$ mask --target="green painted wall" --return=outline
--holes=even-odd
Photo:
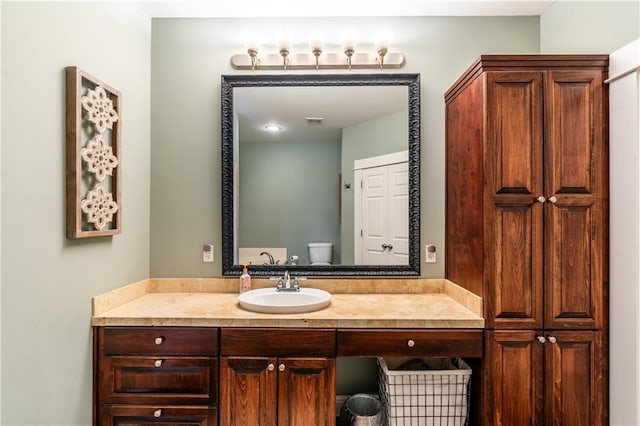
[[[408,110],[397,113],[365,122],[343,129],[342,146],[342,182],[351,184],[351,188],[347,189],[342,185],[342,225],[341,229],[342,251],[342,264],[354,264],[354,188],[354,173],[353,169],[355,160],[408,150]]]
[[[307,242],[334,242],[334,259],[339,259],[340,247],[339,233],[340,227],[338,212],[338,176],[340,169],[340,141],[329,141],[318,143],[298,143],[271,141],[244,142],[240,142],[240,164],[239,173],[242,190],[240,196],[239,240],[241,247],[286,247],[288,256],[299,255],[300,264],[309,264]]]
[[[91,297],[149,276],[150,188],[150,63],[151,19],[134,3],[2,2],[2,260],[2,415],[0,425],[90,425],[92,418],[92,364]],[[75,65],[119,90],[122,95],[122,235],[71,241],[65,238],[65,66]]]
[[[640,1],[636,0],[626,1],[555,1],[540,17],[540,37],[541,53],[584,53],[609,54],[640,36]]]
[[[406,65],[400,72],[421,73],[422,158],[421,163],[421,247],[431,242],[442,248],[444,244],[444,93],[460,74],[482,53],[539,53],[539,17],[381,17],[374,18],[220,19],[154,19],[152,27],[152,119],[151,274],[156,277],[202,277],[221,276],[219,257],[221,244],[220,187],[220,75],[225,74],[242,74],[248,71],[236,71],[231,68],[228,58],[244,50],[243,32],[258,30],[267,37],[284,27],[301,40],[293,43],[293,49],[306,49],[305,35],[313,28],[321,28],[327,35],[338,34],[348,29],[356,31],[363,37],[372,37],[383,29],[391,29],[394,33],[393,47],[406,55]],[[422,275],[426,277],[442,277],[445,273],[441,255],[437,264],[422,264]],[[216,263],[201,263],[201,245],[209,241],[214,243]],[[378,74],[380,70],[366,70]]]

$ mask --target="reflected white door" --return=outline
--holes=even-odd
[[[408,265],[408,161],[361,169],[356,171],[360,184],[356,188],[356,196],[360,201],[360,208],[355,208],[356,240],[360,239],[360,244],[355,245],[356,252],[354,256],[357,264],[382,265]]]

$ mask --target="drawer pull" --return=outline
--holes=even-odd
[[[410,338],[407,342],[407,346],[412,348],[413,347],[415,346],[415,341],[411,339]]]
[[[158,409],[154,411],[153,414],[154,417],[157,418],[161,417],[162,413],[162,410],[160,409]]]
[[[548,339],[550,343],[555,344],[556,342],[556,338],[553,336],[549,336]]]
[[[537,339],[539,343],[545,343],[546,339],[544,336],[537,336]]]
[[[281,370],[281,372],[286,370],[284,369],[286,368],[284,364],[280,364],[278,368],[280,372]]]
[[[267,368],[269,372],[270,371],[274,371],[275,369],[275,367],[273,363],[270,363]]]
[[[162,360],[155,360],[154,362],[154,366],[157,367],[161,367],[163,362]]]
[[[156,337],[154,341],[156,345],[161,345],[163,343],[164,339],[163,337]]]

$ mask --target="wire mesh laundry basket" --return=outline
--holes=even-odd
[[[458,358],[378,358],[379,393],[384,406],[388,426],[467,426],[469,413],[471,369],[464,361]],[[417,360],[421,369],[410,369],[412,364],[416,365]]]

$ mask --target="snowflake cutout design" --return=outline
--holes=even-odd
[[[93,223],[97,230],[101,230],[105,227],[107,223],[111,222],[114,214],[118,211],[118,207],[117,203],[113,201],[112,194],[106,191],[101,184],[97,184],[87,195],[87,198],[81,201],[81,209],[88,217],[88,222]]]
[[[94,123],[99,133],[103,133],[107,128],[112,129],[114,124],[118,119],[118,115],[113,106],[113,102],[108,96],[104,88],[100,86],[96,86],[95,90],[89,89],[86,96],[81,97],[81,104],[88,113],[88,120]]]
[[[101,135],[97,135],[88,142],[86,147],[81,150],[82,159],[87,163],[89,171],[95,174],[96,178],[101,182],[105,179],[106,175],[113,176],[113,170],[118,166],[118,159],[113,153],[112,148],[103,142]]]

